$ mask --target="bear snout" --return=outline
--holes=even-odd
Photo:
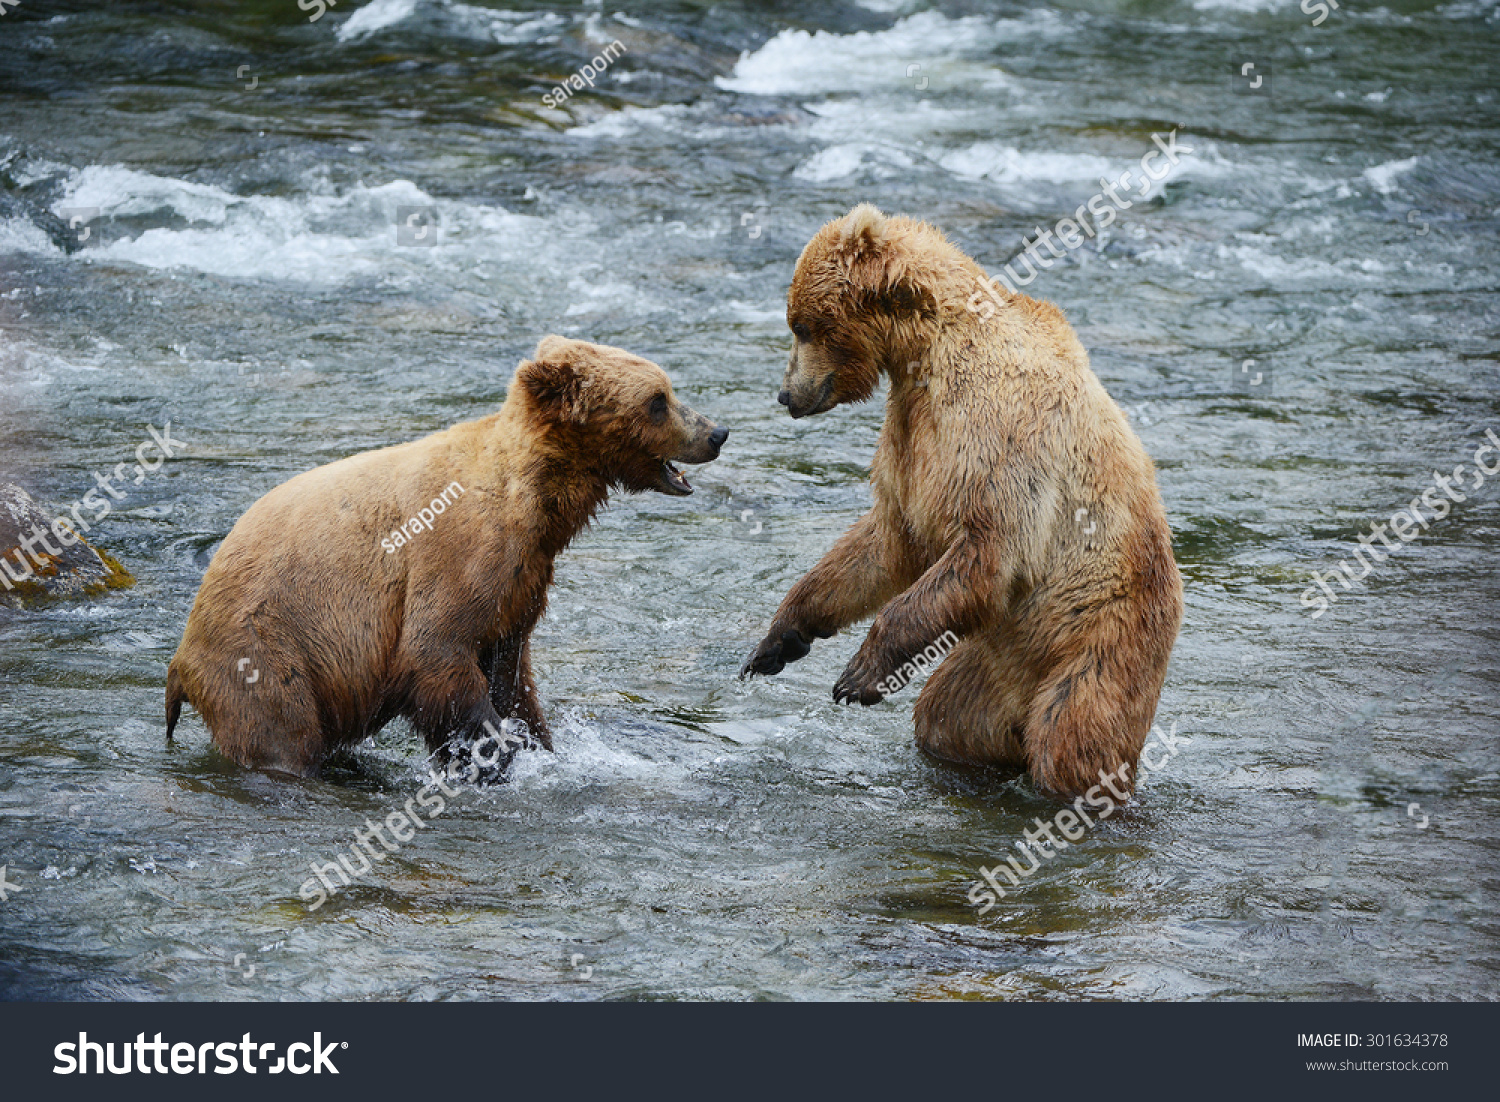
[[[729,434],[729,429],[716,424],[702,415],[694,412],[689,420],[691,432],[682,449],[672,458],[679,461],[691,463],[706,463],[718,458],[722,447]]]
[[[803,372],[794,378],[789,377],[778,396],[778,402],[786,407],[791,417],[796,419],[825,412],[838,403],[835,397],[836,372],[831,371],[817,384]]]

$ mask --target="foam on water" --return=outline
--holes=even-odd
[[[1481,18],[1488,22],[1500,21],[1500,0],[1460,0],[1457,2],[1439,6],[1436,10],[1444,18],[1457,21]]]
[[[1394,191],[1396,178],[1412,170],[1420,160],[1419,155],[1406,159],[1388,162],[1364,170],[1363,177],[1371,182],[1380,194],[1389,195]]]
[[[846,178],[868,168],[876,177],[887,177],[912,168],[915,163],[912,158],[895,146],[871,143],[851,143],[832,146],[819,152],[797,167],[793,174],[796,178],[810,182],[822,183]]]
[[[569,279],[567,286],[574,299],[564,310],[564,316],[569,317],[605,312],[624,307],[642,310],[654,309],[656,305],[646,299],[637,287],[619,280],[606,278],[596,280],[590,273],[582,273]]]
[[[1023,153],[1013,146],[986,140],[942,155],[938,163],[956,175],[972,178],[985,178],[1001,183],[1040,181],[1059,184],[1095,180],[1102,176],[1117,178],[1120,170],[1110,160],[1096,155],[1053,152],[1037,152]]]
[[[781,308],[770,309],[758,302],[753,303],[738,299],[728,299],[721,304],[718,311],[719,315],[734,321],[746,324],[772,327],[772,331],[779,336],[785,324],[785,310]]]
[[[874,102],[871,97],[861,97],[857,100],[824,100],[802,105],[812,120],[804,126],[807,134],[830,147],[841,145],[869,145],[877,135],[879,144],[890,147],[898,146],[914,159],[926,162],[934,161],[952,171],[941,159],[970,139],[977,128],[983,126],[983,112],[969,99],[956,106],[950,98],[941,101],[926,98],[909,102]],[[996,72],[988,75],[999,81],[1009,79]],[[986,107],[993,108],[992,96]]]
[[[1299,0],[1193,0],[1192,7],[1200,11],[1225,11],[1246,13],[1276,11],[1297,7]]]
[[[576,137],[619,139],[647,127],[672,132],[681,131],[689,116],[689,108],[683,105],[670,104],[647,108],[628,107],[599,119],[570,129],[568,133]]]
[[[0,158],[0,167],[4,168],[17,188],[23,189],[48,178],[68,172],[68,166],[42,158],[27,156],[18,149],[13,149],[10,153]],[[18,152],[21,156],[15,157]]]
[[[7,253],[23,253],[48,256],[61,255],[61,251],[45,232],[23,218],[0,218],[0,255]]]
[[[617,738],[598,721],[587,717],[579,710],[568,708],[552,724],[555,753],[529,752],[516,754],[508,773],[508,782],[519,792],[556,787],[577,787],[582,784],[605,783],[613,781],[650,781],[663,784],[685,781],[693,770],[688,763],[652,757],[634,751],[632,738]]]
[[[102,362],[107,359],[102,348],[97,362],[90,363],[77,354],[66,358],[49,350],[33,347],[16,337],[7,335],[7,339],[0,342],[0,368],[8,396],[15,398],[24,387],[40,391],[59,385],[76,386],[91,385],[94,381],[87,376],[96,375],[103,369]],[[0,321],[5,315],[0,311]]]
[[[1389,271],[1389,266],[1373,258],[1345,259],[1332,262],[1308,256],[1284,258],[1250,244],[1220,246],[1219,253],[1222,258],[1236,260],[1246,270],[1278,284],[1316,282],[1325,285],[1344,285],[1375,280],[1381,272]]]
[[[357,10],[339,26],[335,36],[342,42],[371,34],[404,21],[414,13],[420,0],[373,0],[369,4]]]
[[[110,259],[157,269],[183,269],[230,277],[336,283],[408,265],[441,264],[456,251],[466,256],[527,262],[547,238],[539,220],[500,209],[435,198],[410,181],[396,180],[375,186],[357,185],[339,192],[314,179],[300,197],[239,195],[217,186],[159,176],[120,166],[93,165],[74,173],[51,208],[54,215],[73,208],[98,208],[97,245],[76,251],[74,259]],[[437,210],[438,244],[430,248],[396,246],[397,214],[404,206]],[[0,250],[56,256],[60,251],[42,230],[21,219],[0,223]],[[131,233],[114,224],[116,219],[152,218],[173,223]]]
[[[339,26],[335,34],[340,41],[352,41],[368,37],[403,23],[420,14],[432,18],[443,31],[462,37],[493,41],[502,44],[516,44],[542,41],[554,36],[568,21],[561,16],[548,12],[521,12],[478,7],[451,0],[374,0],[359,9]]]
[[[66,208],[97,207],[104,216],[114,217],[151,214],[165,209],[189,221],[206,221],[223,225],[228,208],[245,200],[217,187],[163,177],[118,166],[88,166],[69,180],[64,197],[54,204],[53,213],[61,217]]]
[[[951,19],[936,12],[921,12],[899,20],[889,30],[848,34],[788,29],[780,32],[757,51],[743,53],[731,74],[714,80],[724,90],[766,95],[888,89],[909,92],[926,68],[908,75],[908,68],[942,56],[950,67],[959,59],[985,53],[1001,43],[1060,33],[1066,27],[1061,17],[1049,10],[1037,10],[1017,19],[994,20],[978,16]]]
[[[1140,171],[1141,156],[1156,149],[1152,144],[1144,146],[1140,155],[1126,156],[1052,150],[1024,150],[1002,142],[984,141],[933,154],[938,165],[958,177],[991,182],[1004,194],[1006,201],[1020,208],[1039,206],[1047,209],[1059,200],[1055,193],[1035,185],[1066,189],[1074,202],[1101,191],[1104,181],[1118,182],[1126,171],[1132,173],[1127,185],[1116,192],[1133,204],[1158,196],[1167,185],[1195,177],[1204,178],[1244,174],[1244,169],[1227,161],[1214,144],[1198,137],[1179,134],[1179,148],[1192,150],[1171,167],[1161,158],[1152,167],[1170,169],[1160,180],[1149,181]],[[1142,193],[1140,184],[1149,183]]]

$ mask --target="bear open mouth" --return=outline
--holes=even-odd
[[[679,496],[692,495],[693,490],[684,473],[669,460],[661,460],[661,478],[664,492]]]

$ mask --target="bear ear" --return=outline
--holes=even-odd
[[[584,411],[583,399],[586,382],[579,369],[565,359],[539,358],[523,362],[517,370],[516,380],[538,408],[566,420],[582,420]],[[549,343],[563,338],[548,337],[538,346],[538,357],[542,356],[544,350],[556,351],[548,347]]]
[[[886,216],[870,203],[862,203],[854,208],[842,219],[839,231],[838,242],[839,251],[850,261],[879,254],[885,245]]]
[[[577,342],[555,334],[549,334],[541,339],[532,357],[536,361],[542,361],[547,360],[559,362],[570,362],[573,358],[572,353]]]
[[[896,279],[895,260],[886,217],[871,204],[865,203],[857,206],[838,223],[834,243],[835,252],[851,283],[866,293],[884,294]]]
[[[871,204],[865,203],[854,208],[840,223],[837,246],[851,280],[869,306],[882,312],[895,315],[934,312],[936,307],[934,295],[924,288],[922,279],[907,250],[899,246],[886,216]]]

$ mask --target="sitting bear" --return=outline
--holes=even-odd
[[[779,400],[796,419],[871,397],[882,373],[890,380],[887,409],[872,468],[873,506],[788,593],[741,674],[774,674],[809,652],[809,644],[875,612],[870,633],[833,688],[834,699],[870,705],[906,683],[899,670],[935,643],[946,654],[920,694],[914,713],[917,744],[934,757],[965,763],[1022,767],[1053,795],[1074,797],[1121,770],[1130,784],[1156,707],[1182,614],[1182,588],[1151,459],[1089,366],[1086,353],[1059,309],[1020,294],[1001,295],[997,310],[981,316],[970,304],[978,287],[990,294],[984,271],[933,227],[863,205],[820,229],[797,260],[786,313],[794,343]]]
[[[185,699],[201,714],[221,752],[241,765],[311,776],[332,752],[372,736],[396,716],[405,717],[442,757],[452,740],[473,746],[483,732],[523,730],[548,750],[552,742],[533,687],[528,638],[544,611],[556,557],[602,505],[610,488],[687,496],[693,488],[674,462],[703,463],[716,458],[729,431],[680,403],[659,366],[617,348],[549,336],[519,365],[500,411],[412,442],[352,456],[298,475],[265,495],[236,523],[207,569],[167,678],[166,702],[169,740]]]

